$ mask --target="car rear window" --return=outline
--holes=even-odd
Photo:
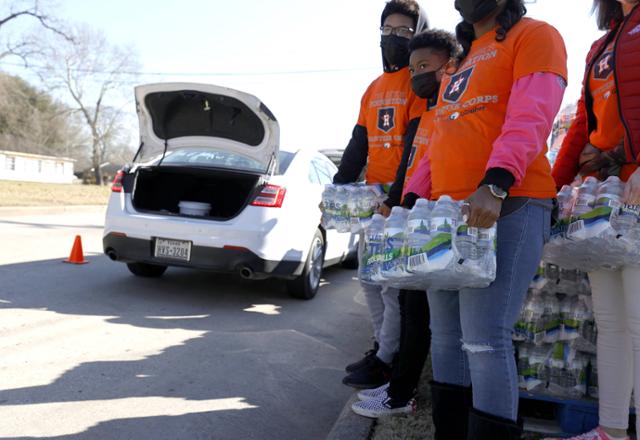
[[[236,154],[230,152],[206,150],[206,149],[193,148],[191,149],[173,150],[167,152],[161,165],[191,165],[209,167],[225,168],[235,170],[241,170],[255,172],[262,172],[263,166],[260,162],[247,157]]]

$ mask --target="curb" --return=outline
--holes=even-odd
[[[354,413],[351,409],[351,405],[358,401],[357,393],[353,393],[355,394],[348,400],[326,439],[329,440],[365,440],[369,439],[372,433],[376,420],[360,416]]]
[[[107,205],[69,205],[67,206],[47,206],[25,207],[0,207],[0,217],[11,216],[45,215],[53,214],[74,213],[88,213],[100,211],[106,212]]]

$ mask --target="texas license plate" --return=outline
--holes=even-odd
[[[187,241],[168,239],[160,238],[156,238],[155,242],[154,255],[156,258],[171,259],[190,262],[191,252],[191,242]]]

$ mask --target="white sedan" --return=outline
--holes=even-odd
[[[319,206],[324,184],[330,183],[337,167],[325,156],[313,151],[279,151],[279,124],[268,108],[252,95],[212,85],[180,83],[142,85],[135,89],[141,145],[131,165],[119,172],[114,182],[106,216],[103,244],[104,251],[112,260],[126,263],[132,273],[139,276],[160,277],[170,265],[224,272],[238,272],[245,278],[260,279],[273,276],[286,279],[289,291],[295,298],[312,299],[317,292],[323,267],[341,262],[353,266],[355,262],[356,238],[351,234],[342,234],[321,228]]]

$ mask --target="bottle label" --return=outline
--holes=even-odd
[[[421,233],[428,234],[429,232],[428,221],[424,219],[413,219],[408,221],[407,226],[407,233]]]
[[[451,233],[457,226],[457,220],[452,218],[444,217],[435,217],[431,219],[431,230],[438,233]]]
[[[475,227],[471,227],[465,224],[462,224],[457,228],[456,235],[459,238],[463,238],[468,237],[474,242],[478,241],[479,233],[479,229]]]
[[[619,214],[620,216],[624,216],[628,215],[633,216],[640,217],[640,205],[636,205],[624,204],[620,206]]]
[[[429,265],[428,254],[425,252],[414,255],[411,255],[408,259],[407,267],[409,271],[414,271],[427,272]]]

